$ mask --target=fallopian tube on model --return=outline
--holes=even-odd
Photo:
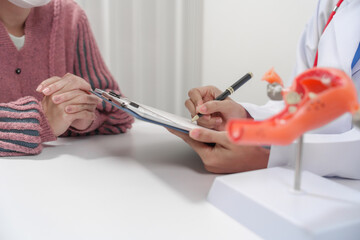
[[[307,131],[320,127],[348,112],[358,115],[359,106],[355,87],[351,78],[346,75],[343,71],[331,68],[312,68],[297,76],[292,86],[288,89],[282,89],[282,81],[272,69],[264,75],[264,80],[268,81],[271,89],[268,88],[268,92],[275,89],[272,94],[275,100],[280,98],[276,92],[276,88],[280,86],[280,92],[285,103],[285,107],[281,112],[270,118],[263,121],[255,121],[247,119],[235,119],[230,121],[227,126],[228,135],[232,141],[239,144],[264,145],[288,145]]]

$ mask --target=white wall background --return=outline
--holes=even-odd
[[[261,104],[267,101],[265,90],[266,84],[259,79],[272,65],[285,80],[290,77],[294,63],[297,41],[305,25],[315,8],[317,0],[169,0],[77,0],[87,13],[96,38],[105,60],[124,93],[129,97],[142,103],[182,115],[188,115],[184,105],[189,89],[202,85],[215,85],[221,89],[225,89],[242,75],[249,71],[254,73],[254,79],[232,96],[237,100]]]
[[[241,76],[249,71],[254,73],[254,78],[236,92],[233,96],[235,100],[262,104],[267,101],[266,88],[266,82],[260,80],[263,74],[273,66],[277,73],[282,77],[284,81],[290,79],[295,61],[295,57],[298,40],[307,22],[315,10],[316,0],[204,0],[204,29],[202,83],[206,85],[215,85],[221,89],[225,89]]]
[[[184,105],[189,88],[201,85],[201,75],[202,13],[203,9],[202,0],[80,0],[76,0],[87,12],[94,33],[104,58],[112,73],[117,80],[124,94],[135,101],[182,115],[188,115]]]

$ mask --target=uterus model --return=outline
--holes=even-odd
[[[227,129],[229,138],[232,142],[242,145],[293,145],[295,150],[293,159],[295,164],[294,172],[288,167],[292,164],[225,176],[220,177],[214,184],[209,196],[211,202],[243,224],[267,239],[286,239],[290,238],[303,239],[345,239],[343,238],[358,239],[360,226],[360,194],[356,191],[327,179],[307,171],[303,174],[301,165],[304,148],[310,145],[302,143],[306,132],[324,125],[346,113],[352,113],[354,126],[360,127],[360,113],[356,89],[351,78],[338,69],[328,68],[314,68],[306,71],[297,76],[289,88],[285,88],[279,76],[272,69],[263,77],[268,83],[268,96],[273,100],[283,100],[285,106],[282,111],[269,118],[262,121],[256,121],[248,119],[235,119],[228,122]],[[254,213],[258,216],[265,216],[263,224],[259,224],[258,218],[250,218]],[[289,188],[290,179],[293,173],[294,179],[293,188]],[[276,230],[278,226],[282,226],[281,233]],[[299,187],[303,183],[303,190]]]
[[[270,118],[262,121],[255,121],[248,119],[240,119],[230,120],[227,126],[228,135],[231,141],[237,144],[248,145],[288,145],[298,139],[297,149],[295,159],[294,190],[300,193],[303,143],[303,134],[310,130],[318,128],[326,124],[348,112],[353,113],[353,122],[356,126],[360,127],[360,113],[356,89],[351,78],[342,71],[337,69],[329,68],[312,68],[297,76],[290,88],[284,90],[282,80],[272,69],[265,74],[263,79],[269,82],[268,89],[268,96],[273,100],[284,100],[285,107],[281,112]]]
[[[288,145],[308,131],[318,128],[332,121],[347,112],[354,114],[354,123],[359,125],[359,106],[356,89],[351,78],[341,70],[330,68],[313,68],[304,72],[296,77],[291,87],[287,89],[283,88],[283,84],[280,78],[272,69],[264,75],[263,79],[269,82],[268,89],[268,96],[274,100],[284,100],[285,107],[281,112],[270,118],[262,121],[256,121],[248,119],[240,119],[230,120],[227,126],[228,136],[235,143],[249,145]]]

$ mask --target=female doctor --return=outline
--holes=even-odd
[[[284,106],[282,102],[270,101],[262,107],[247,103],[238,104],[229,98],[223,101],[211,101],[221,92],[214,87],[208,86],[193,89],[189,91],[189,98],[185,103],[192,116],[200,112],[206,115],[198,120],[199,124],[215,130],[195,129],[187,135],[172,131],[186,142],[199,154],[207,170],[218,173],[227,173],[238,172],[283,165],[292,165],[295,154],[293,146],[272,146],[270,150],[261,147],[249,146],[240,146],[232,144],[228,139],[224,130],[227,120],[231,118],[247,118],[251,117],[257,120],[263,120],[277,113]],[[306,27],[300,40],[297,55],[297,61],[294,76],[314,66],[339,68],[352,77],[358,92],[360,93],[360,37],[360,0],[319,0],[315,13]],[[305,135],[303,153],[303,169],[324,176],[335,176],[360,179],[360,131],[352,127],[351,114],[347,114],[317,130]],[[213,147],[206,144],[208,142],[216,143]],[[331,20],[330,14],[334,14]],[[318,51],[317,62],[315,60]]]

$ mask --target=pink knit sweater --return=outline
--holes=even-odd
[[[41,152],[43,142],[55,140],[56,138],[51,129],[39,103],[44,97],[35,91],[36,87],[44,80],[53,76],[62,76],[68,72],[80,76],[89,82],[92,88],[96,88],[119,91],[118,86],[105,65],[99,51],[89,26],[87,18],[83,10],[72,0],[53,0],[48,5],[37,8],[33,8],[25,24],[25,45],[19,52],[10,38],[5,26],[0,21],[0,156],[7,156],[37,154]],[[99,105],[96,111],[97,118],[86,131],[79,131],[70,128],[63,136],[71,136],[101,134],[113,134],[122,133],[132,126],[133,118],[126,113],[116,109],[104,103]]]

